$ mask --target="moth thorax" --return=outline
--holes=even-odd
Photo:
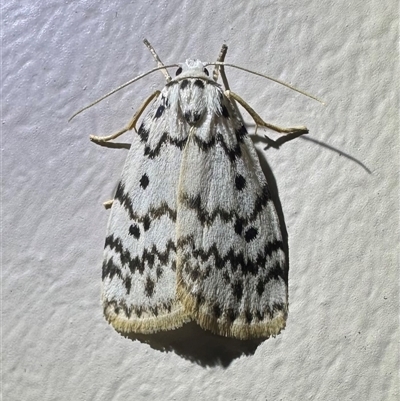
[[[207,81],[200,78],[188,78],[180,81],[180,105],[184,118],[189,125],[197,125],[201,123],[207,112],[207,96],[206,91]]]

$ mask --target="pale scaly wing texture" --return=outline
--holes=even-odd
[[[287,284],[285,280],[285,257],[277,213],[269,194],[268,187],[252,142],[242,122],[238,119],[230,102],[222,93],[220,88],[210,84],[204,87],[204,96],[207,107],[207,117],[203,124],[192,127],[183,154],[180,171],[177,217],[177,254],[178,296],[186,309],[202,327],[221,335],[244,339],[255,337],[265,337],[278,334],[285,325],[287,310]]]
[[[134,138],[121,177],[110,214],[105,244],[103,268],[103,304],[105,317],[118,331],[127,333],[131,332],[148,333],[177,328],[190,318],[176,296],[176,234],[177,191],[181,164],[182,150],[187,140],[187,130],[185,125],[180,124],[179,117],[175,109],[171,107],[171,95],[174,91],[172,86],[166,86],[155,101]]]

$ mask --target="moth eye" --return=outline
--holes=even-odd
[[[209,76],[209,72],[205,67],[204,70],[203,70],[206,75]]]
[[[179,67],[176,72],[176,76],[180,75],[182,72],[182,67]]]

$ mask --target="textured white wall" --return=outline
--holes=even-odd
[[[399,394],[398,359],[398,199],[399,179],[398,68],[397,61],[398,19],[396,2],[366,1],[261,1],[235,2],[214,0],[194,1],[59,1],[13,1],[3,4],[2,80],[3,220],[3,400],[150,400],[395,400]],[[121,337],[104,321],[100,304],[101,260],[108,213],[100,203],[112,197],[127,150],[99,148],[88,141],[88,134],[108,134],[122,127],[152,90],[162,87],[162,74],[149,76],[67,123],[73,112],[155,64],[141,40],[146,37],[152,42],[164,62],[178,62],[190,57],[214,61],[222,43],[230,45],[227,60],[286,81],[326,100],[327,107],[264,79],[228,69],[231,87],[244,98],[268,121],[284,125],[305,124],[310,130],[309,136],[285,143],[278,149],[268,148],[261,137],[254,138],[273,190],[277,193],[287,228],[290,254],[290,312],[286,330],[277,338],[258,343],[243,343],[210,335],[191,324],[180,330],[161,334],[140,342]]]

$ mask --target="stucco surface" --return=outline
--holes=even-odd
[[[263,1],[233,2],[216,0],[192,1],[37,1],[5,1],[2,7],[2,178],[3,185],[2,322],[2,392],[4,400],[327,400],[397,400],[398,394],[399,275],[398,270],[399,228],[398,3],[375,1]],[[307,125],[310,134],[284,143],[278,148],[268,147],[262,135],[279,136],[260,129],[254,139],[287,233],[290,260],[289,281],[290,311],[286,329],[277,337],[263,342],[240,342],[213,336],[191,323],[182,329],[136,340],[121,337],[103,319],[100,298],[102,252],[108,215],[101,203],[112,197],[127,153],[126,149],[107,149],[90,144],[88,134],[109,134],[123,127],[151,91],[163,86],[161,73],[147,77],[68,122],[71,114],[129,79],[154,67],[153,59],[141,41],[146,36],[166,63],[176,63],[191,57],[214,61],[223,42],[230,46],[226,60],[291,83],[325,100],[326,106],[259,77],[227,68],[230,86],[269,122],[285,125]],[[242,112],[250,130],[255,132],[250,116]],[[128,133],[122,142],[131,140]]]

